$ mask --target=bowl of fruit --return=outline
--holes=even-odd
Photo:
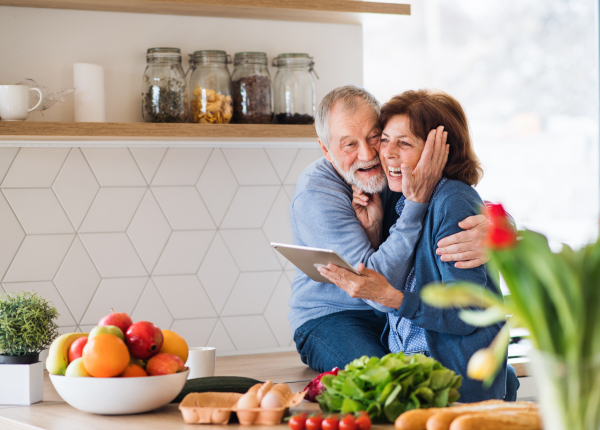
[[[165,405],[175,399],[185,385],[189,371],[185,366],[189,348],[183,338],[170,330],[161,330],[151,322],[143,321],[134,323],[126,313],[113,313],[103,318],[89,333],[69,333],[59,336],[51,345],[46,363],[46,367],[50,374],[50,378],[58,394],[69,404],[75,408],[86,412],[109,415],[135,414],[150,411]]]

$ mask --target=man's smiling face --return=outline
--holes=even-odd
[[[338,172],[350,185],[354,185],[369,194],[382,191],[386,184],[386,176],[379,159],[380,131],[377,114],[371,106],[361,99],[354,112],[350,112],[339,102],[334,105],[330,113],[329,120],[330,143],[328,149],[319,141],[325,157],[332,163]]]

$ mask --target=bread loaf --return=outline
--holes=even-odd
[[[429,418],[443,409],[439,408],[429,408],[427,409],[416,409],[405,412],[398,417],[395,422],[395,430],[426,430],[426,424]]]
[[[465,405],[459,408],[450,408],[442,409],[430,417],[426,424],[426,430],[448,430],[451,424],[457,417],[469,414],[490,412],[492,413],[506,411],[506,412],[517,411],[529,412],[530,411],[537,411],[537,405],[532,402],[504,402],[496,403],[483,403]]]
[[[419,409],[408,411],[402,414],[396,419],[395,424],[396,430],[448,430],[454,419],[462,415],[477,413],[503,411],[537,411],[537,405],[532,402],[507,402],[500,400],[489,400],[480,402],[466,404],[445,408],[439,408]]]
[[[504,412],[484,413],[478,413],[463,415],[455,419],[450,426],[449,430],[542,430],[542,425],[539,413],[535,412],[511,411],[502,411]]]

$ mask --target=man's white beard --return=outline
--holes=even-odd
[[[387,183],[387,179],[385,173],[382,168],[379,174],[363,180],[356,176],[356,170],[363,168],[368,168],[380,163],[380,159],[377,154],[372,160],[367,162],[363,161],[357,161],[350,167],[349,171],[344,171],[333,154],[330,151],[330,155],[337,170],[348,184],[356,186],[364,192],[370,194],[381,192],[385,187]]]

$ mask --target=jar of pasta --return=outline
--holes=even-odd
[[[233,115],[232,102],[231,77],[227,66],[231,61],[230,56],[223,51],[203,50],[190,55],[190,69],[191,75],[189,79],[190,103],[190,118],[192,122],[207,124],[225,124],[230,122]]]

